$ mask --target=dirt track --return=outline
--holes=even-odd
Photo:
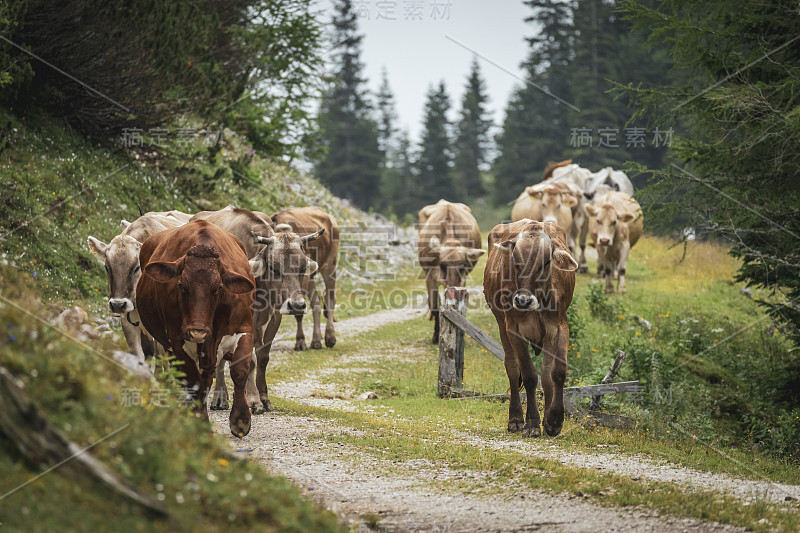
[[[272,413],[254,418],[251,433],[241,441],[228,434],[227,412],[211,412],[217,431],[230,439],[231,445],[238,452],[262,463],[273,473],[285,476],[304,489],[308,495],[346,518],[355,529],[367,531],[362,515],[374,515],[382,518],[372,530],[387,531],[673,531],[745,531],[741,528],[670,516],[660,516],[648,510],[602,507],[570,494],[552,495],[514,487],[500,496],[495,493],[481,495],[480,491],[443,493],[419,481],[472,479],[471,485],[492,484],[493,473],[468,473],[437,467],[426,460],[414,460],[399,464],[374,458],[342,444],[308,440],[311,435],[357,434],[358,429],[335,426],[317,419]],[[541,441],[500,441],[465,434],[463,439],[475,446],[488,449],[512,447],[525,454],[557,460],[569,465],[612,472],[637,479],[671,482],[687,488],[724,491],[742,500],[744,506],[761,499],[782,502],[786,496],[800,498],[800,487],[767,482],[738,480],[724,475],[706,473],[670,464],[658,464],[643,458],[609,454],[566,453]],[[365,403],[351,398],[352,390],[326,390],[332,386],[322,372],[308,375],[300,382],[278,383],[272,386],[271,395],[287,397],[339,410],[363,410]],[[342,336],[363,332],[390,323],[421,317],[424,310],[411,308],[380,312],[365,318],[343,320],[337,324],[337,333]],[[273,361],[279,364],[281,357],[290,355],[294,340],[276,342]],[[341,398],[333,400],[320,399],[320,387],[329,396]],[[377,353],[368,357],[382,358],[386,355]]]

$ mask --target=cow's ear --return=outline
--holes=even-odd
[[[558,270],[567,271],[575,271],[578,267],[577,263],[569,252],[557,248],[553,253],[552,263]]]
[[[474,249],[468,249],[467,254],[468,261],[472,264],[476,264],[479,259],[486,251],[482,249],[472,248]]]
[[[568,193],[563,195],[563,199],[562,203],[566,206],[571,208],[576,206],[578,204],[578,200],[576,196],[570,193]]]
[[[91,236],[88,236],[88,245],[90,250],[92,254],[100,263],[105,264],[106,256],[107,245]]]
[[[225,272],[222,276],[222,281],[225,287],[231,292],[235,294],[243,294],[248,293],[255,288],[253,283],[247,277],[231,272]]]
[[[597,215],[597,211],[596,207],[590,204],[589,204],[585,206],[586,211],[590,216],[594,216]]]
[[[144,269],[146,274],[157,282],[161,283],[165,283],[177,277],[179,270],[178,265],[178,261],[173,262],[150,262]]]
[[[494,246],[504,252],[510,253],[514,250],[515,240],[508,240],[500,243],[495,243]]]
[[[264,262],[260,256],[255,259],[249,261],[251,271],[254,277],[257,278],[261,276],[265,273],[265,267]]]
[[[317,262],[312,260],[309,260],[307,264],[307,268],[305,274],[310,277],[313,277],[317,272],[319,267]]]
[[[121,227],[123,231],[127,229],[131,224],[131,223],[126,220],[122,219],[124,220],[121,220]]]
[[[538,190],[532,187],[528,187],[526,190],[527,194],[531,197],[535,199],[541,199],[543,192],[542,190]]]
[[[624,223],[628,223],[634,220],[635,218],[634,214],[628,213],[623,213],[618,216],[618,220]]]

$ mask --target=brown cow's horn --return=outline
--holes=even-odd
[[[306,243],[314,240],[321,236],[324,232],[326,228],[321,228],[321,229],[314,233],[304,236],[300,237],[300,242],[302,243]]]

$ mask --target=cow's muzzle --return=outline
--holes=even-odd
[[[602,246],[607,246],[611,245],[611,239],[607,237],[600,237],[598,240],[598,244]]]
[[[519,311],[532,311],[538,309],[540,306],[538,299],[532,294],[528,292],[522,292],[522,291],[515,294],[512,300],[512,304],[515,309]]]
[[[287,315],[301,315],[306,313],[307,309],[307,305],[303,297],[298,299],[287,299],[282,305],[280,310],[280,314]]]
[[[132,311],[135,308],[131,300],[127,298],[112,298],[108,300],[109,309],[112,313],[116,315],[120,315],[124,313]]]
[[[182,335],[184,340],[188,342],[196,343],[200,344],[205,342],[209,334],[210,333],[208,329],[186,329]]]

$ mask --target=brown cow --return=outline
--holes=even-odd
[[[563,388],[566,377],[569,334],[567,310],[572,300],[577,264],[568,250],[564,231],[554,223],[542,223],[526,219],[514,223],[497,225],[488,236],[489,252],[484,275],[484,295],[496,319],[505,356],[504,362],[510,385],[510,398],[508,432],[522,431],[525,437],[537,437],[541,435],[539,414],[536,403],[537,371],[528,350],[529,343],[537,355],[542,354],[542,384],[545,402],[543,427],[547,435],[554,436],[559,434],[564,418]],[[519,390],[521,384],[525,386],[527,394],[527,413],[523,419]]]
[[[234,384],[233,405],[230,416],[230,430],[234,436],[243,437],[249,432],[251,413],[245,398],[245,387],[253,351],[253,323],[250,294],[256,285],[242,243],[233,236],[205,221],[193,221],[182,226],[157,233],[146,240],[139,254],[144,273],[137,285],[138,306],[142,323],[155,339],[182,361],[188,388],[196,391],[200,400],[197,408],[207,417],[206,404],[214,373],[225,358],[231,361],[230,374]]]
[[[641,208],[637,201],[625,193],[613,191],[603,196],[596,197],[593,203],[585,207],[589,218],[589,232],[598,252],[598,272],[606,281],[605,293],[614,293],[612,278],[618,278],[617,290],[622,294],[626,293],[625,279],[627,262],[630,250],[637,242],[643,231],[643,218]]]
[[[277,229],[284,225],[297,234],[311,234],[323,229],[323,234],[318,238],[305,244],[305,253],[318,264],[318,270],[325,285],[324,304],[326,323],[325,338],[325,346],[331,348],[335,345],[334,314],[336,302],[336,269],[338,261],[340,234],[338,225],[333,217],[318,207],[300,207],[287,209],[273,214],[271,218]],[[309,297],[313,313],[313,332],[310,348],[319,350],[322,346],[320,298],[316,288],[315,278],[308,276],[302,285]],[[296,315],[297,327],[295,350],[306,350],[306,345],[302,326],[303,314]]]
[[[567,166],[572,164],[572,160],[568,159],[560,162],[548,161],[546,166],[544,170],[542,180],[546,180],[553,176],[554,170],[558,168]]]
[[[256,367],[248,379],[247,390],[248,402],[254,413],[273,410],[268,394],[266,382],[266,372],[271,346],[281,322],[283,314],[305,314],[307,307],[302,292],[302,285],[306,276],[313,276],[318,265],[304,254],[303,247],[324,233],[324,229],[302,237],[292,232],[274,233],[271,218],[265,214],[229,206],[219,211],[198,213],[193,219],[203,219],[244,240],[245,251],[250,260],[250,267],[256,281],[256,290],[253,297]],[[227,388],[221,370],[217,376],[217,382],[212,409],[227,409]]]
[[[481,249],[481,237],[479,227],[468,206],[458,203],[451,203],[442,199],[435,204],[424,207],[419,213],[418,242],[418,260],[425,274],[428,296],[428,306],[431,313],[431,319],[435,320],[432,342],[439,343],[439,300],[438,289],[439,285],[450,286],[464,286],[467,275],[472,271],[480,257],[486,252]]]

